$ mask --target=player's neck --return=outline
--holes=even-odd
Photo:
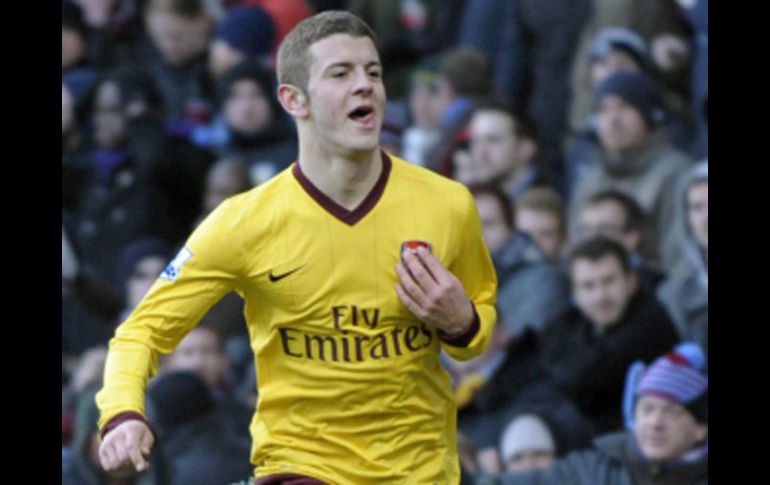
[[[298,159],[302,171],[306,178],[323,193],[341,206],[349,210],[355,209],[367,196],[376,184],[382,171],[382,157],[379,148],[369,153],[361,153],[354,157],[326,153],[321,149],[308,149],[303,151],[301,146]]]

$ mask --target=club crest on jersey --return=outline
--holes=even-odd
[[[416,252],[419,247],[424,247],[430,252],[432,252],[432,245],[427,242],[419,240],[411,240],[405,241],[401,244],[401,256],[402,260],[407,251]]]
[[[182,265],[193,256],[191,251],[185,247],[183,247],[171,262],[166,267],[160,276],[160,279],[171,281],[175,281],[179,275]]]

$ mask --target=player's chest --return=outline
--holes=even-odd
[[[373,217],[350,227],[325,218],[288,221],[270,237],[263,240],[248,259],[246,289],[278,309],[302,312],[318,306],[346,306],[351,318],[375,319],[376,310],[391,311],[401,308],[394,289],[398,281],[396,266],[400,259],[404,245],[418,241],[426,243],[446,266],[451,260],[452,234],[440,224],[422,224],[405,214],[392,213],[387,216]],[[368,313],[357,313],[358,309],[369,309]]]

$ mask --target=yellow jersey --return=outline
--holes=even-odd
[[[450,484],[459,482],[459,465],[456,447],[456,411],[449,378],[438,360],[442,347],[455,358],[464,360],[479,355],[488,343],[495,320],[496,275],[482,237],[480,220],[471,193],[461,184],[383,153],[383,171],[375,187],[357,209],[347,212],[313,186],[296,163],[265,184],[226,200],[201,223],[134,312],[119,326],[109,348],[103,389],[97,394],[101,427],[127,412],[144,414],[144,388],[156,369],[158,356],[170,353],[214,303],[234,289],[245,300],[245,314],[256,364],[259,399],[250,429],[253,438],[252,459],[258,477],[284,473],[304,475],[335,484]],[[426,242],[441,261],[461,282],[476,310],[473,330],[458,341],[444,342],[435,329],[417,319],[398,299],[396,264],[400,261],[402,244],[412,241]]]

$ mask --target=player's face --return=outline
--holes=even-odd
[[[578,259],[572,263],[571,272],[573,291],[576,302],[581,311],[599,331],[603,331],[619,321],[636,289],[635,278],[632,273],[627,274],[617,259],[614,255],[608,255],[596,261],[592,261],[588,259]]]
[[[691,229],[697,240],[706,250],[708,246],[708,183],[698,183],[690,188],[687,193],[688,209],[688,218]]]
[[[370,152],[377,149],[386,99],[379,56],[373,43],[368,37],[355,37],[345,34],[334,34],[315,43],[309,48],[310,64],[307,90],[309,99],[310,116],[313,126],[311,133],[317,143],[333,152]]]
[[[637,403],[635,414],[634,434],[641,450],[648,459],[653,461],[674,460],[680,458],[687,452],[705,439],[707,432],[707,426],[696,422],[692,414],[681,405],[657,396],[642,396]]]

